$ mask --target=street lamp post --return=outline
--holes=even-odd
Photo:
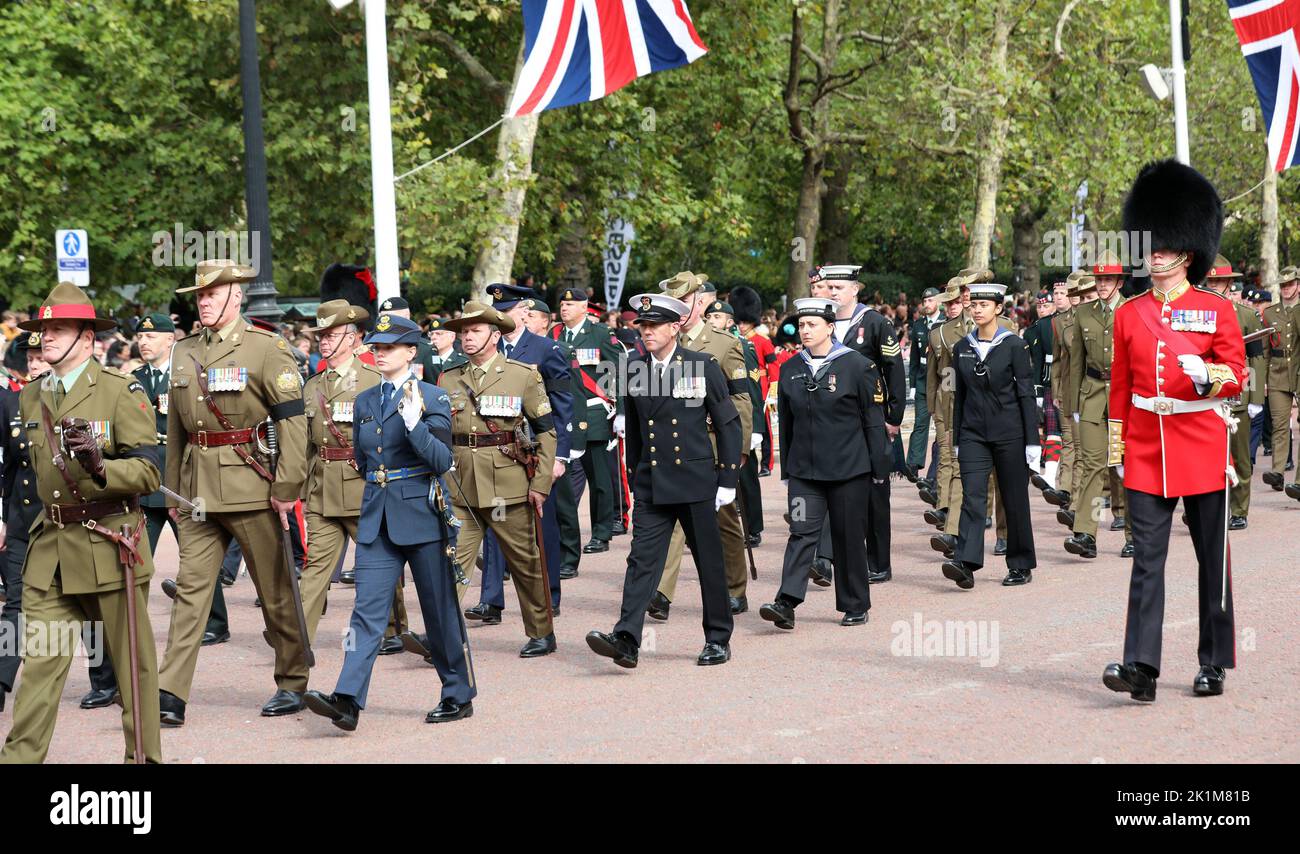
[[[248,303],[245,310],[248,315],[276,321],[283,315],[277,303],[277,291],[273,279],[271,235],[269,221],[269,201],[260,91],[259,54],[256,27],[256,0],[239,0],[239,17],[241,84],[245,154],[245,179],[247,222],[251,246],[258,263],[257,277],[247,290]]]

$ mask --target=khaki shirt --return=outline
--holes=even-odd
[[[91,502],[147,495],[158,488],[160,478],[156,462],[157,433],[153,410],[141,385],[131,375],[101,366],[92,358],[57,408],[54,396],[52,371],[28,384],[20,394],[20,410],[30,447],[31,466],[36,476],[38,494],[44,506],[77,504],[53,460],[58,448],[51,448],[44,429],[42,402],[48,407],[55,431],[64,417],[90,420],[104,457],[106,484],[99,487],[69,453],[63,457],[84,501]],[[118,590],[126,584],[116,544],[78,522],[59,525],[42,514],[33,522],[23,579],[28,587],[48,591],[58,569],[63,593],[70,595]],[[139,551],[142,563],[135,567],[137,585],[147,582],[153,573],[153,564],[146,537],[142,536]],[[118,532],[125,524],[134,529],[142,515],[138,511],[99,518],[102,526]]]
[[[1099,299],[1078,305],[1071,328],[1069,372],[1067,387],[1072,395],[1065,408],[1080,415],[1080,419],[1093,423],[1103,423],[1107,420],[1110,380],[1087,375],[1089,369],[1104,376],[1109,376],[1113,357],[1112,331],[1115,311],[1125,301],[1121,297],[1115,301],[1114,309]]]
[[[749,374],[745,360],[743,344],[736,336],[715,330],[701,319],[691,330],[681,332],[678,337],[678,344],[686,349],[704,353],[713,358],[719,365],[728,383],[728,392],[739,415],[742,439],[742,463],[749,451],[750,438],[753,428],[753,406],[749,398],[748,378]],[[710,430],[713,441],[716,456],[716,439]],[[719,461],[728,464],[733,461]]]
[[[336,370],[328,367],[307,379],[303,392],[307,429],[307,473],[302,496],[309,510],[327,517],[354,517],[359,515],[365,480],[349,460],[322,460],[319,453],[321,448],[339,448],[340,444],[328,427],[330,421],[350,446],[353,442],[354,407],[358,393],[381,383],[381,375],[377,369],[353,356]]]
[[[1266,401],[1265,378],[1267,371],[1267,356],[1268,340],[1264,339],[1246,345],[1248,353],[1256,347],[1261,355],[1247,358],[1247,381],[1242,393],[1233,406],[1233,412],[1239,412],[1247,410],[1250,404],[1264,405]],[[1259,314],[1252,308],[1239,304],[1234,304],[1240,329],[1244,337],[1264,328]]]
[[[1279,302],[1267,306],[1263,311],[1264,327],[1272,327],[1276,330],[1265,343],[1266,382],[1269,390],[1292,392],[1297,389],[1297,377],[1300,373],[1300,304],[1290,308]]]
[[[1077,388],[1072,387],[1071,365],[1081,357],[1075,354],[1073,332],[1079,305],[1062,312],[1058,311],[1053,320],[1054,358],[1051,387],[1052,398],[1060,403],[1061,415],[1067,419],[1072,418],[1077,400]]]
[[[173,349],[169,392],[168,443],[164,484],[189,499],[199,501],[206,512],[240,512],[268,508],[270,496],[288,502],[300,497],[306,473],[306,431],[300,374],[283,336],[260,329],[242,318],[219,332],[204,330],[179,340]],[[202,400],[194,360],[208,374],[213,400],[236,430],[257,426],[275,411],[280,457],[272,486],[229,445],[204,447],[190,441],[190,433],[225,430]],[[268,459],[253,441],[243,446],[269,468]]]

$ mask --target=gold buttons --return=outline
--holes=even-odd
[[[382,452],[382,448],[381,446],[377,446],[376,451],[378,452]]]
[[[678,433],[676,432],[675,432],[672,434],[674,438],[676,438],[678,437]]]
[[[654,453],[656,449],[654,448],[656,447],[651,446],[649,450],[650,450],[651,453]]]
[[[195,423],[197,423],[197,426],[201,427],[203,426],[203,422],[200,420],[199,420]]]
[[[30,502],[28,499],[24,499],[23,502],[26,505],[30,504]]]
[[[59,490],[54,490],[52,494],[55,499],[60,498],[61,494]]]
[[[678,446],[674,446],[674,451],[676,452],[680,452],[680,447]]]
[[[657,465],[657,461],[652,459],[651,464],[653,466]]]
[[[648,426],[652,426],[655,424],[654,423],[653,419],[651,419],[647,421]]]
[[[30,485],[29,484],[29,481],[26,479],[23,480],[23,485],[26,486]]]
[[[654,433],[650,433],[649,436],[650,439],[652,439],[656,436],[655,435]]]
[[[675,459],[675,464],[679,465],[681,464],[681,460],[679,459]]]
[[[675,425],[678,423],[677,419],[673,418],[671,423],[674,425]]]

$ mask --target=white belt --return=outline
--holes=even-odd
[[[1051,364],[1053,361],[1053,354],[1045,354],[1045,359],[1046,363]]]
[[[1222,407],[1224,403],[1220,398],[1209,398],[1190,400],[1162,397],[1147,398],[1134,393],[1132,397],[1132,404],[1138,408],[1160,415],[1182,414],[1214,410]]]
[[[919,358],[919,363],[923,365],[927,364],[927,357],[923,356]]]

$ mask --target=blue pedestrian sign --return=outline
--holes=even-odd
[[[88,243],[85,229],[61,229],[56,231],[57,277],[58,282],[68,281],[81,287],[87,287],[90,281],[89,272]]]

